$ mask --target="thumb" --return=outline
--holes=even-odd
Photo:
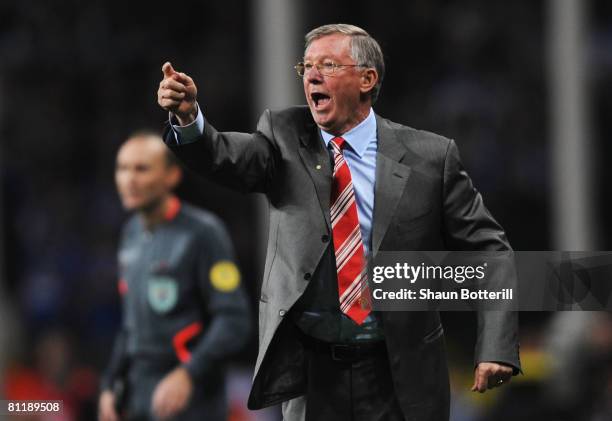
[[[162,71],[165,79],[166,78],[170,77],[174,74],[176,74],[176,72],[173,68],[171,63],[169,62],[165,62],[162,67]]]

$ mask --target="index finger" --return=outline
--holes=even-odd
[[[172,76],[173,79],[185,85],[189,85],[194,84],[193,80],[191,77],[184,73],[180,72],[175,72]]]
[[[171,79],[166,79],[160,83],[160,87],[167,89],[173,90],[182,93],[186,91],[186,88],[184,84],[175,80],[174,78],[169,78]]]

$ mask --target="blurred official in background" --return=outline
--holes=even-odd
[[[117,156],[115,177],[118,191],[124,208],[135,213],[122,228],[119,251],[119,290],[123,306],[123,318],[109,366],[102,381],[99,411],[101,421],[128,420],[199,420],[224,421],[227,417],[223,362],[247,342],[251,328],[248,302],[240,281],[240,273],[236,265],[230,239],[222,222],[211,214],[179,201],[172,193],[182,176],[180,167],[156,134],[143,132],[131,136],[121,147]]]
[[[263,113],[255,133],[218,132],[204,117],[196,101],[197,89],[193,79],[164,63],[157,103],[174,115],[172,125],[168,126],[164,140],[188,166],[223,185],[245,192],[262,192],[268,198],[270,215],[268,248],[259,308],[259,353],[248,407],[261,408],[283,402],[284,420],[334,420],[369,421],[384,420],[441,421],[449,418],[449,384],[442,328],[438,312],[371,312],[365,260],[379,251],[414,250],[510,250],[504,231],[485,208],[482,198],[463,169],[455,142],[440,136],[400,125],[376,115],[371,107],[378,97],[384,73],[384,59],[378,43],[359,27],[341,24],[321,26],[307,34],[303,62],[296,64],[308,105]],[[479,312],[473,391],[482,391],[505,383],[520,370],[517,314],[505,312]]]

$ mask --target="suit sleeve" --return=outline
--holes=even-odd
[[[269,190],[279,159],[279,152],[273,135],[270,110],[266,110],[260,118],[256,132],[251,134],[234,132],[219,132],[206,120],[203,134],[193,142],[182,144],[177,144],[171,124],[167,125],[164,131],[164,142],[184,164],[189,169],[200,175],[227,187],[242,192],[259,192],[264,193]]]
[[[503,229],[492,216],[484,205],[482,197],[476,189],[462,165],[456,143],[451,140],[447,147],[444,164],[443,204],[444,208],[444,237],[447,249],[452,250],[481,251],[512,251]],[[498,362],[512,365],[515,376],[521,371],[518,336],[518,313],[511,311],[478,311],[477,316],[477,341],[475,349],[475,366],[481,362]],[[515,287],[517,283],[515,267],[512,265],[504,282],[508,286]]]
[[[210,226],[206,235],[201,238],[204,243],[200,245],[201,253],[199,260],[198,277],[206,311],[210,316],[208,326],[204,326],[204,334],[192,351],[191,360],[184,365],[194,378],[205,378],[208,371],[216,367],[241,349],[248,342],[252,330],[250,308],[246,293],[241,284],[240,273],[235,262],[230,238],[220,220],[215,220],[215,224]]]

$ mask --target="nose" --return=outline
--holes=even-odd
[[[136,177],[134,172],[130,170],[124,170],[118,172],[118,181],[122,184],[126,186],[130,187],[135,184],[136,180]]]
[[[309,83],[315,84],[319,84],[323,82],[323,75],[321,74],[316,66],[312,66],[314,67],[308,71],[304,74],[304,79]]]

